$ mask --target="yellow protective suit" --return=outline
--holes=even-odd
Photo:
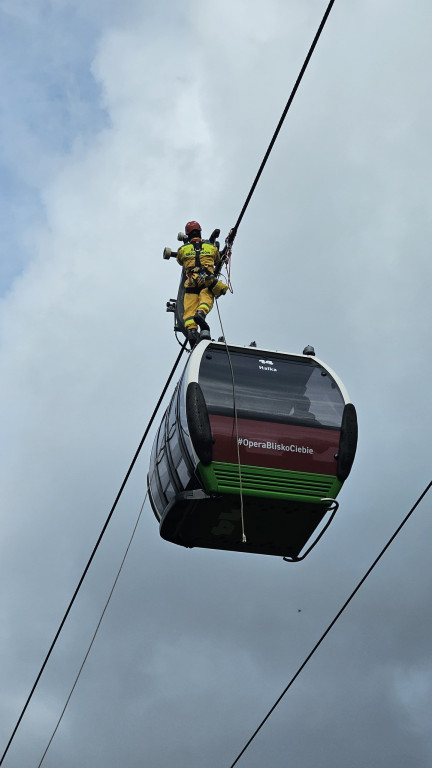
[[[186,273],[183,318],[186,330],[198,329],[194,318],[195,312],[200,311],[206,316],[213,306],[214,298],[226,293],[228,286],[214,276],[214,268],[221,258],[217,247],[211,243],[195,237],[192,241],[179,248],[177,255],[177,261],[184,268]]]

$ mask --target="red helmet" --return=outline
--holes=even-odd
[[[200,224],[196,221],[189,221],[185,226],[185,233],[188,237],[192,232],[197,231],[201,234],[201,228]]]

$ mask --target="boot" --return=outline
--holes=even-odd
[[[203,311],[199,310],[195,313],[193,320],[197,323],[201,330],[209,331],[210,329],[206,321],[206,317]]]
[[[199,336],[197,329],[193,328],[195,329],[188,329],[187,332],[187,339],[190,345],[190,348],[193,349],[200,339]]]

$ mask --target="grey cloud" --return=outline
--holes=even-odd
[[[340,495],[341,507],[325,538],[303,564],[292,567],[272,558],[180,549],[161,540],[148,504],[109,609],[45,765],[201,766],[230,764],[429,480],[429,359],[430,298],[428,141],[430,114],[424,98],[428,57],[427,10],[370,4],[336,7],[237,236],[232,265],[234,292],[219,301],[227,339],[243,344],[255,339],[265,347],[300,351],[307,342],[339,373],[360,411],[359,451],[352,475]],[[160,258],[186,220],[197,216],[207,231],[218,225],[224,234],[234,222],[323,10],[319,3],[271,3],[268,19],[260,2],[250,6],[248,23],[242,24],[243,4],[191,4],[166,23],[130,3],[100,19],[98,3],[87,10],[95,37],[80,50],[103,92],[107,121],[69,155],[48,142],[49,177],[39,165],[33,177],[47,213],[25,234],[33,246],[32,261],[1,305],[2,501],[2,676],[0,738],[5,743],[95,541],[178,350],[164,302],[175,294],[179,277],[177,266]],[[422,714],[430,704],[429,518],[425,500],[243,758],[240,766],[333,765],[428,766],[431,754],[429,726]],[[37,764],[81,662],[144,498],[149,440],[11,750],[7,768]],[[95,129],[90,116],[100,105],[94,93],[83,117],[83,130]],[[19,80],[23,93],[30,83],[24,66]],[[21,122],[19,109],[10,111],[10,125]],[[216,310],[210,315],[213,334],[219,334]],[[83,57],[67,59],[75,73]]]

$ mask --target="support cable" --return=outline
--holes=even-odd
[[[365,581],[404,526],[417,507],[426,495],[432,486],[432,480],[427,486],[410,510],[406,516],[365,574],[330,624],[283,691],[237,757],[230,767],[233,768],[238,762],[275,709],[304,668],[347,607]]]
[[[234,226],[231,230],[226,240],[229,256],[231,255],[231,247],[233,243],[239,227],[269,157],[297,91],[325,25],[334,4],[335,0],[330,0],[321,22],[309,50],[293,88],[275,131],[245,201],[238,218]]]
[[[2,765],[29,704],[50,657],[77,596],[103,537],[130,476],[149,431],[184,351],[188,342],[185,341],[180,351],[164,387],[148,424],[130,465],[113,504],[97,541],[72,597],[62,620],[30,692],[0,760],[0,766]]]

